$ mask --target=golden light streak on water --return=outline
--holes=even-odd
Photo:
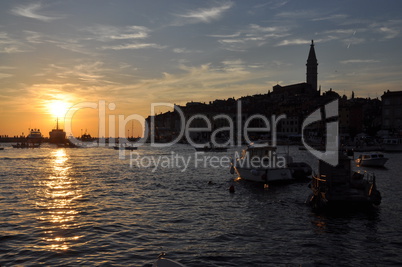
[[[71,168],[69,161],[69,156],[64,148],[52,151],[48,167],[49,171],[49,177],[40,181],[40,186],[38,191],[39,199],[37,206],[42,210],[41,214],[37,219],[42,222],[41,230],[44,232],[44,236],[41,240],[45,242],[44,249],[51,250],[68,250],[71,246],[72,242],[78,240],[80,236],[72,234],[72,231],[67,231],[77,227],[77,217],[79,213],[75,200],[82,197],[81,189],[76,187],[76,183],[70,174]]]

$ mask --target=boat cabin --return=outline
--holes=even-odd
[[[269,145],[266,143],[252,143],[245,149],[242,152],[241,158],[250,161],[256,160],[262,163],[270,162],[274,164],[281,162],[285,166],[293,163],[293,159],[289,154],[284,152],[279,154],[277,151],[277,147]]]
[[[348,157],[343,155],[339,155],[339,162],[337,166],[333,166],[321,160],[319,162],[319,172],[322,179],[327,181],[330,182],[346,183],[350,176],[351,172],[351,161]]]
[[[374,178],[373,174],[357,172],[352,171],[351,163],[351,159],[344,155],[339,155],[339,163],[337,166],[333,166],[323,161],[319,160],[319,169],[320,177],[316,181],[317,185],[321,183],[325,183],[328,191],[335,191],[340,190],[346,192],[346,188],[352,188],[363,189],[368,185],[372,184]],[[337,194],[341,194],[339,191]]]
[[[268,144],[264,145],[259,144],[255,145],[256,144],[250,144],[247,148],[242,151],[242,157],[246,157],[247,153],[250,158],[256,157],[261,158],[267,157],[271,157],[276,154],[277,147],[269,146]]]
[[[359,155],[358,159],[366,160],[373,159],[379,159],[384,158],[384,155],[380,153],[367,153],[365,154]]]

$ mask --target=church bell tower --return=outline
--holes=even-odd
[[[315,52],[313,39],[311,42],[310,49],[308,57],[306,66],[307,70],[306,77],[306,83],[311,85],[312,88],[317,91],[317,79],[318,73],[317,68],[318,70],[318,64]]]

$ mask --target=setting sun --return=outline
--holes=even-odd
[[[64,117],[70,106],[69,104],[63,101],[57,100],[53,100],[55,101],[51,101],[47,106],[49,113],[55,117],[60,118]]]

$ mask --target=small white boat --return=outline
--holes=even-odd
[[[287,154],[281,155],[276,152],[276,147],[271,146],[266,143],[253,143],[243,150],[241,157],[236,159],[232,164],[230,172],[232,173],[236,172],[240,178],[248,181],[268,183],[273,182],[277,182],[294,181],[297,177],[293,175],[294,170],[288,166],[293,162],[292,158]],[[304,166],[294,166],[299,170],[303,170]]]
[[[374,152],[370,152],[372,153],[366,153],[360,154],[356,160],[355,161],[358,166],[366,166],[379,167],[383,167],[384,165],[388,160],[382,153]]]

